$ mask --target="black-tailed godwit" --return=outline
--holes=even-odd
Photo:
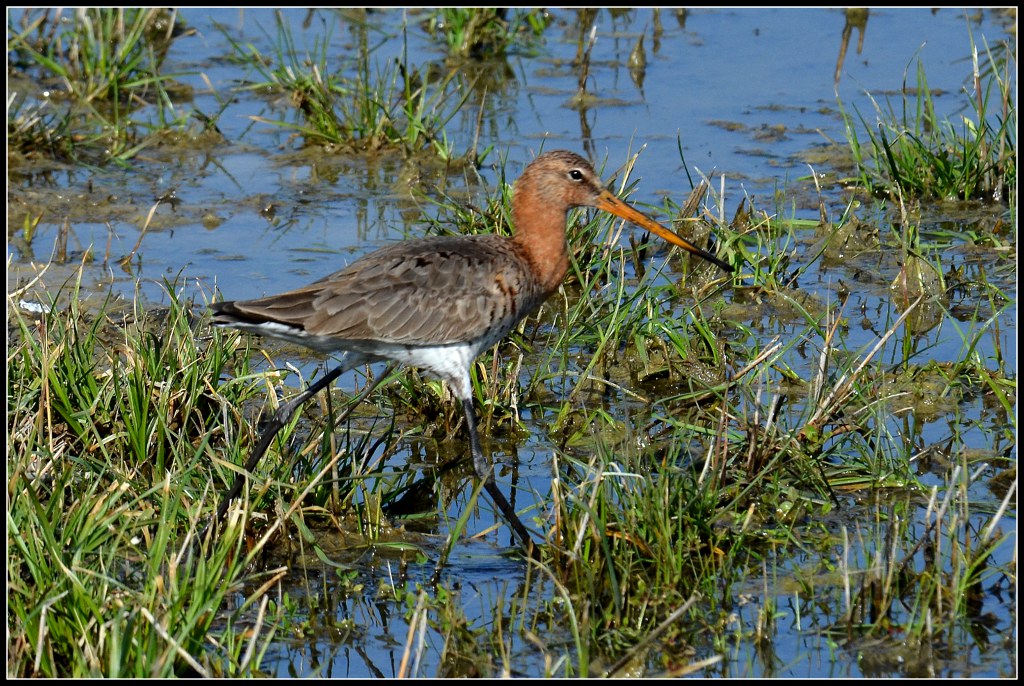
[[[497,343],[559,288],[570,264],[565,228],[569,209],[585,206],[598,208],[632,222],[730,272],[731,267],[623,202],[603,186],[591,165],[576,153],[554,150],[536,157],[515,184],[512,202],[514,236],[484,235],[428,238],[404,241],[376,250],[339,271],[297,290],[252,300],[218,302],[213,305],[214,323],[298,343],[325,353],[344,353],[341,364],[290,402],[282,406],[266,428],[244,471],[250,472],[280,428],[286,424],[299,405],[345,371],[367,363],[385,361],[419,367],[447,382],[463,407],[475,473],[529,554],[534,554],[533,539],[495,483],[491,463],[482,450],[473,406],[470,368],[477,355]],[[217,511],[218,520],[241,489],[243,477],[239,476]]]

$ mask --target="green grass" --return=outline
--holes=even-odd
[[[431,154],[447,160],[457,157],[444,135],[444,127],[461,108],[469,96],[468,92],[459,95],[452,86],[457,75],[454,71],[436,84],[406,59],[382,65],[373,58],[372,48],[364,40],[358,45],[354,59],[340,69],[332,68],[334,57],[327,52],[331,42],[331,32],[315,37],[311,55],[301,56],[296,50],[291,27],[279,13],[276,18],[273,55],[264,55],[251,43],[242,45],[224,28],[223,34],[231,43],[239,60],[250,66],[260,78],[247,85],[247,89],[287,95],[299,121],[258,117],[253,120],[294,132],[306,144],[357,152],[398,151],[407,156]]]
[[[165,131],[185,131],[190,117],[177,104],[191,95],[161,68],[171,43],[186,31],[177,24],[176,12],[162,9],[87,8],[74,10],[48,9],[23,12],[18,25],[9,13],[8,50],[15,87],[8,96],[15,106],[14,119],[9,118],[8,135],[13,147],[23,152],[45,153],[59,160],[68,158],[90,164],[127,163]],[[47,98],[36,102],[37,83],[48,90]]]
[[[423,23],[426,32],[437,37],[445,46],[450,56],[460,58],[483,59],[501,57],[513,49],[529,49],[542,35],[550,20],[547,12],[541,9],[477,8],[440,8],[433,11]]]
[[[980,199],[1015,204],[1017,119],[1013,74],[1014,55],[1005,43],[993,50],[986,45],[981,52],[972,40],[973,70],[972,91],[964,93],[964,107],[969,113],[953,119],[940,119],[936,113],[935,96],[929,87],[923,63],[917,61],[916,82],[913,88],[904,83],[899,101],[882,104],[871,97],[873,116],[864,115],[855,106],[856,118],[840,106],[846,123],[846,135],[864,186],[875,193],[890,198]]]
[[[188,535],[195,536],[199,505],[214,496],[208,474],[210,451],[225,440],[216,426],[231,409],[213,390],[226,362],[221,346],[205,347],[193,337],[187,312],[177,306],[160,322],[143,313],[120,310],[109,301],[98,315],[79,310],[79,284],[72,283],[56,296],[49,311],[29,319],[9,300],[15,330],[8,355],[10,487],[8,505],[9,616],[14,637],[8,661],[8,675],[53,677],[253,674],[274,630],[248,645],[230,640],[216,648],[208,639],[217,634],[232,636],[234,623],[250,616],[245,609],[226,615],[221,610],[229,597],[248,607],[243,582],[247,575],[237,533],[226,536],[201,559],[185,558]]]
[[[74,11],[68,22],[62,11],[47,11],[23,17],[23,28],[10,39],[18,62],[41,67],[49,72],[49,81],[60,80],[74,98],[83,102],[103,102],[129,104],[131,100],[145,100],[161,78],[159,74],[164,56],[174,35],[176,19],[175,13],[157,9],[84,9]]]
[[[336,427],[337,395],[322,395],[282,431],[231,514],[225,533],[195,559],[185,553],[254,444],[255,408],[274,409],[280,388],[305,385],[284,371],[262,371],[261,353],[242,346],[249,338],[209,328],[207,316],[176,300],[160,315],[110,303],[86,310],[77,284],[64,287],[44,314],[23,314],[9,294],[8,410],[9,674],[16,676],[254,676],[277,636],[323,629],[344,644],[357,628],[331,617],[337,597],[279,592],[281,541],[309,591],[315,569],[329,569],[341,595],[403,611],[412,628],[430,627],[440,646],[426,646],[425,631],[410,631],[400,673],[419,677],[418,656],[435,649],[443,675],[503,675],[522,664],[524,649],[547,676],[685,674],[754,651],[735,671],[770,675],[773,643],[795,614],[814,618],[821,636],[865,644],[864,655],[902,658],[894,643],[928,648],[948,636],[956,646],[979,620],[978,593],[1013,572],[990,564],[992,551],[1013,541],[1000,527],[1015,500],[1009,487],[999,507],[977,504],[969,486],[980,470],[965,433],[986,430],[997,468],[1014,470],[1016,382],[1000,329],[1015,296],[990,284],[983,267],[952,268],[947,243],[929,241],[906,196],[1005,198],[1015,183],[1015,115],[999,60],[990,57],[971,127],[937,123],[922,67],[917,96],[886,112],[886,125],[862,147],[851,135],[866,187],[899,200],[872,226],[852,201],[836,221],[787,218],[742,201],[733,213],[701,183],[690,200],[647,209],[699,243],[712,233],[718,254],[740,269],[734,277],[636,234],[621,248],[621,224],[599,213],[570,215],[571,270],[564,289],[472,368],[483,435],[515,445],[532,426],[546,432],[552,455],[551,487],[524,516],[546,545],[543,564],[525,563],[522,590],[494,600],[489,619],[469,619],[454,587],[417,588],[404,577],[381,582],[374,599],[359,587],[368,554],[421,565],[439,545],[414,529],[435,524],[437,502],[464,488],[467,472],[450,467],[466,455],[459,410],[446,387],[410,370],[398,372],[349,423]],[[445,129],[468,100],[405,61],[380,67],[364,42],[344,68],[330,70],[330,32],[315,40],[311,55],[298,56],[289,26],[279,20],[270,56],[235,41],[235,53],[259,75],[252,87],[287,95],[292,111],[283,119],[259,119],[297,133],[307,145],[452,157]],[[17,64],[59,69],[76,78],[75,95],[98,111],[160,96],[159,55],[153,46],[122,62],[136,70],[111,75],[120,35],[147,41],[131,11],[117,10],[64,36],[51,15],[11,33]],[[894,278],[896,307],[876,318],[885,347],[850,344],[851,312],[800,287],[822,267],[875,252]],[[78,121],[70,109],[52,113],[18,102],[9,125],[14,147],[75,157]],[[431,232],[508,232],[511,183],[502,183],[480,208],[442,196],[428,221]],[[927,356],[925,307],[933,307],[962,343],[955,360],[937,363]],[[930,453],[952,456],[943,492],[921,484],[916,466]],[[498,37],[464,39],[452,15],[440,15],[454,52],[473,54]],[[949,448],[921,447],[929,411],[951,423]],[[957,288],[983,295],[964,324],[946,316]],[[974,399],[1007,419],[1000,430],[960,414]],[[108,47],[88,68],[69,58],[71,40]],[[393,468],[386,459],[409,445],[423,466]],[[615,189],[627,198],[637,185],[627,164]],[[743,598],[763,589],[761,606],[745,609]],[[26,215],[21,231],[29,244],[36,222]],[[469,25],[485,14],[456,16]],[[49,53],[42,38],[60,36]]]
[[[24,314],[17,305],[21,292],[9,293],[9,324],[14,328],[8,358],[9,497],[7,510],[10,647],[8,675],[55,677],[259,676],[261,657],[278,635],[310,620],[294,605],[268,602],[287,569],[263,564],[263,550],[281,540],[282,525],[295,534],[296,560],[320,561],[342,574],[371,548],[379,555],[422,561],[425,557],[415,541],[397,533],[382,512],[413,486],[414,470],[383,470],[380,461],[393,450],[397,433],[370,413],[335,433],[330,405],[322,415],[314,405],[282,432],[242,498],[234,504],[218,536],[191,556],[194,544],[254,441],[256,422],[242,414],[253,399],[261,406],[284,374],[254,371],[242,336],[210,328],[205,308],[197,316],[168,283],[169,309],[145,313],[111,299],[99,303],[84,297],[80,280],[56,290],[44,312]],[[352,528],[342,554],[323,552],[328,543],[310,530],[341,518]]]

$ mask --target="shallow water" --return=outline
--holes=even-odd
[[[942,117],[961,113],[970,72],[969,35],[994,42],[1005,35],[999,19],[991,11],[872,9],[860,52],[856,31],[835,82],[844,14],[842,10],[692,10],[686,13],[649,10],[598,11],[588,90],[598,98],[585,111],[568,107],[578,87],[571,63],[580,36],[590,33],[573,12],[559,10],[535,53],[513,54],[491,71],[481,130],[483,145],[495,147],[481,172],[486,188],[467,188],[467,196],[479,200],[500,181],[495,171],[507,157],[509,181],[542,149],[566,148],[591,154],[609,179],[632,154],[641,150],[630,178],[639,182],[631,201],[657,208],[665,196],[679,204],[691,190],[688,175],[716,173],[729,215],[745,195],[753,206],[790,218],[817,220],[817,195],[806,177],[818,172],[827,209],[837,221],[851,199],[835,176],[850,172],[829,145],[845,139],[836,99],[867,114],[871,96],[882,101],[913,85],[916,59],[923,61]],[[144,152],[132,169],[75,170],[16,178],[8,196],[45,194],[47,211],[30,246],[9,242],[8,289],[27,281],[35,263],[46,261],[66,218],[70,223],[68,262],[91,248],[97,259],[89,269],[98,293],[109,285],[129,300],[137,292],[156,305],[166,301],[162,279],[174,279],[185,294],[203,302],[215,286],[228,298],[248,298],[286,290],[320,277],[385,243],[422,233],[431,208],[410,190],[437,180],[431,169],[406,167],[397,157],[372,159],[303,152],[288,133],[250,117],[282,118],[287,108],[249,91],[237,91],[217,121],[225,141],[201,149],[159,148]],[[270,675],[395,676],[409,630],[403,606],[345,592],[328,573],[315,572],[292,590],[328,596],[335,622],[356,627],[340,639],[337,630],[276,643],[262,665]],[[777,627],[773,656],[760,655],[749,642],[740,642],[712,674],[780,677],[917,675],[901,655],[878,664],[864,658],[872,650],[850,644],[843,649],[807,625],[823,620],[820,608],[788,606],[792,626]],[[168,68],[196,90],[193,106],[211,115],[234,86],[255,77],[227,58],[232,48],[215,25],[273,55],[274,14],[268,10],[184,10],[180,16],[198,32],[173,43]],[[309,30],[301,30],[306,10],[285,10],[300,53],[326,34],[342,65],[360,40],[368,40],[381,62],[401,54],[406,39],[413,63],[443,60],[441,49],[414,27],[419,15],[396,10],[354,15],[317,12]],[[509,531],[457,545],[444,581],[459,584],[459,599],[468,618],[487,625],[493,606],[523,592],[524,564],[502,555]],[[899,265],[869,257],[807,272],[800,286],[835,304],[839,279],[857,283],[845,311],[871,313],[872,326],[850,326],[845,343],[850,350],[871,344],[896,316],[888,287]],[[549,417],[525,417],[532,436],[521,444],[495,442],[496,459],[518,459],[521,498],[548,493],[553,447],[547,436]],[[931,661],[941,676],[1000,676],[1011,672],[1004,653],[989,654],[965,637],[963,650]],[[959,359],[963,338],[942,333],[954,321],[944,321],[923,333],[919,344],[933,360]],[[956,431],[965,446],[991,450],[982,399],[958,412],[971,421]],[[446,128],[459,152],[473,139],[478,99]],[[941,413],[914,426],[924,445],[936,445],[951,432]],[[535,650],[521,640],[510,649],[516,673],[539,676]],[[996,262],[991,254],[959,244],[949,258],[969,268]],[[366,568],[367,587],[395,581],[398,561],[381,561]],[[785,317],[757,322],[764,338],[797,334]],[[440,638],[431,634],[419,675],[436,675]],[[922,222],[922,233],[969,225],[960,214]],[[642,79],[630,71],[628,57],[642,35],[647,58]],[[987,275],[1016,299],[1015,269],[1002,267]],[[1002,314],[1002,345],[1015,356],[1015,312]],[[154,221],[138,241],[154,199],[173,191],[180,204],[159,206]],[[817,239],[809,233],[794,248],[796,262],[808,258]],[[470,518],[470,532],[485,529],[493,521],[486,506]],[[409,582],[426,583],[433,566],[409,565]],[[467,505],[468,492],[451,500],[446,516],[455,520]],[[775,575],[800,575],[801,559],[785,559]],[[922,469],[922,482],[944,488],[943,472]],[[115,263],[139,242],[138,255],[129,271]],[[899,494],[866,510],[885,513],[902,502]],[[751,581],[752,604],[763,602],[763,578]],[[798,596],[769,592],[775,602],[801,604]],[[535,582],[528,593],[549,596],[549,585]],[[749,626],[752,614],[737,611],[737,626]],[[58,285],[62,266],[55,266],[46,285]],[[297,362],[308,379],[318,362]],[[859,268],[873,277],[853,280],[849,273]],[[789,361],[797,369],[814,364],[813,359]],[[977,354],[993,354],[986,336]],[[355,386],[350,375],[339,382],[344,390]],[[858,527],[855,519],[835,524]]]

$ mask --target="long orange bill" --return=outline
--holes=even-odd
[[[638,225],[656,234],[672,244],[680,247],[718,266],[724,270],[731,273],[733,270],[732,266],[706,251],[699,248],[680,236],[624,202],[609,191],[604,189],[599,196],[595,206],[600,209],[606,211]]]

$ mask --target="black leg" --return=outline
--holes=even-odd
[[[498,488],[495,481],[491,462],[484,456],[478,434],[474,409],[472,399],[462,399],[464,412],[470,437],[470,443],[475,474],[484,482],[484,487],[488,494],[524,547],[528,555],[536,560],[540,559],[539,548],[535,545],[531,536],[506,498]]]
[[[211,523],[219,521],[225,514],[232,500],[240,494],[247,475],[253,471],[276,435],[290,420],[299,407],[307,400],[321,390],[329,385],[346,370],[344,365],[339,365],[290,401],[281,406],[264,428],[256,448],[243,468],[243,472],[237,475],[230,489],[223,499]]]
[[[307,400],[324,388],[330,385],[338,376],[362,362],[361,359],[354,362],[346,362],[332,370],[289,402],[281,406],[265,427],[253,452],[243,468],[243,472],[237,475],[231,487],[222,500],[215,514],[195,543],[199,544],[205,540],[209,531],[221,521],[232,501],[240,494],[246,478],[255,468],[276,435],[290,420],[299,407]],[[349,409],[338,418],[335,422],[343,422],[354,408],[368,396],[395,368],[396,364],[392,362],[352,402]]]

